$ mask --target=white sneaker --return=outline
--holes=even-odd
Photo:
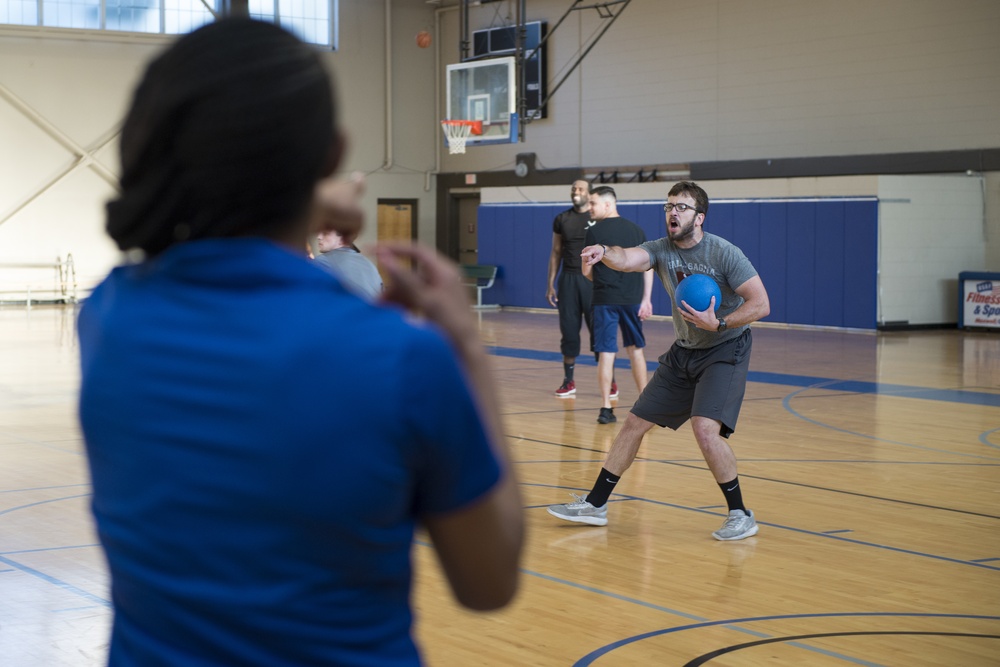
[[[713,537],[718,540],[727,541],[744,539],[757,534],[759,529],[754,515],[752,511],[748,510],[749,514],[745,514],[742,510],[731,510],[722,527],[718,530],[712,533]]]
[[[595,507],[582,496],[571,494],[576,500],[575,502],[549,506],[546,510],[552,515],[563,520],[597,526],[603,526],[607,524],[607,504],[599,508]]]

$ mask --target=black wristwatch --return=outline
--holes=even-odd
[[[721,333],[725,331],[727,328],[727,324],[725,320],[726,319],[719,318],[718,322],[719,322],[717,329],[717,332]]]

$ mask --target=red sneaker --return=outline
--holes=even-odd
[[[555,396],[562,398],[568,398],[573,396],[576,392],[575,381],[565,380],[561,386],[555,391]]]
[[[615,381],[612,381],[609,397],[611,399],[615,399],[619,397],[619,392],[617,384]]]

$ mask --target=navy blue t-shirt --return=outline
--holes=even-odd
[[[84,303],[79,320],[82,372],[80,415],[93,482],[93,513],[110,568],[115,616],[110,652],[110,665],[417,665],[420,657],[410,634],[411,545],[418,516],[455,510],[474,502],[498,482],[500,470],[454,354],[439,330],[411,323],[395,308],[375,306],[346,291],[334,276],[287,249],[257,238],[186,242],[145,263],[115,269]]]

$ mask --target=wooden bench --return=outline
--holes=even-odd
[[[469,286],[477,288],[477,297],[475,308],[493,308],[499,306],[491,305],[484,306],[482,303],[482,295],[483,291],[492,287],[496,278],[498,267],[491,265],[461,265],[460,267],[464,282]]]

